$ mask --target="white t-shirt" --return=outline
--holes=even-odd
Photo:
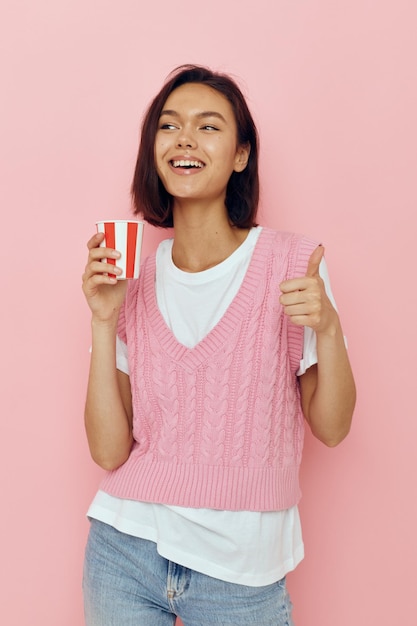
[[[197,509],[121,499],[99,490],[86,515],[113,526],[122,532],[156,542],[158,553],[167,559],[210,576],[233,583],[257,586],[270,584],[280,579],[297,566],[304,556],[304,552],[299,515],[297,506],[281,511],[262,512]],[[250,230],[247,238],[235,252],[223,262],[203,272],[190,273],[177,269],[172,260],[172,239],[163,241],[158,248],[156,256],[156,287],[158,307],[167,324],[179,342],[191,348],[201,341],[220,320],[239,289],[250,261],[261,227],[257,227]],[[305,328],[303,355],[297,375],[302,374],[317,361],[315,333],[309,328]],[[129,375],[127,345],[117,337],[117,368]],[[327,292],[333,303],[325,262],[321,261],[320,270]]]

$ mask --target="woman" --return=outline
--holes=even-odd
[[[355,389],[340,323],[328,283],[322,247],[307,238],[256,226],[259,185],[257,131],[240,89],[230,77],[198,66],[178,67],[153,101],[145,117],[132,191],[136,212],[153,225],[174,228],[174,239],[167,239],[143,263],[138,281],[118,281],[107,273],[118,272],[101,260],[120,257],[117,251],[100,247],[104,235],[96,234],[88,243],[89,255],[82,286],[92,313],[92,354],[85,413],[86,429],[92,458],[108,472],[88,513],[91,523],[84,573],[85,610],[87,626],[172,625],[179,614],[185,626],[224,624],[292,625],[291,606],[284,580],[304,556],[297,504],[300,497],[298,478],[305,418],[315,436],[329,446],[337,445],[349,431],[355,401]]]

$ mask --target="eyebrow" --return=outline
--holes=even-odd
[[[224,117],[218,112],[214,111],[205,111],[198,113],[195,117],[199,119],[205,118],[208,117],[214,117],[219,119],[226,123],[226,121]],[[179,113],[174,110],[163,110],[160,115],[160,117],[166,115],[170,116],[179,117]]]

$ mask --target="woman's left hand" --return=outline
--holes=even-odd
[[[311,254],[305,276],[284,281],[279,286],[282,293],[279,299],[284,308],[284,312],[295,325],[311,327],[317,334],[332,332],[339,323],[337,312],[330,301],[326,293],[323,281],[319,274],[319,267],[324,254],[324,246],[318,246]]]
[[[324,283],[319,274],[319,266],[324,254],[324,248],[320,245],[311,254],[305,276],[284,281],[280,286],[281,292],[280,301],[291,322],[297,325],[311,327],[317,334],[317,363],[309,368],[300,378],[301,402],[304,415],[314,435],[327,446],[334,446],[344,439],[349,431],[355,404],[356,394],[354,381],[347,354],[343,335],[338,314],[328,297],[325,290]]]

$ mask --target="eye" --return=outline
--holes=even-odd
[[[170,123],[162,123],[159,128],[162,130],[175,130],[176,128],[176,126],[174,124]]]
[[[210,124],[207,124],[202,127],[202,130],[214,131],[218,131],[219,129],[219,128],[215,126]]]

